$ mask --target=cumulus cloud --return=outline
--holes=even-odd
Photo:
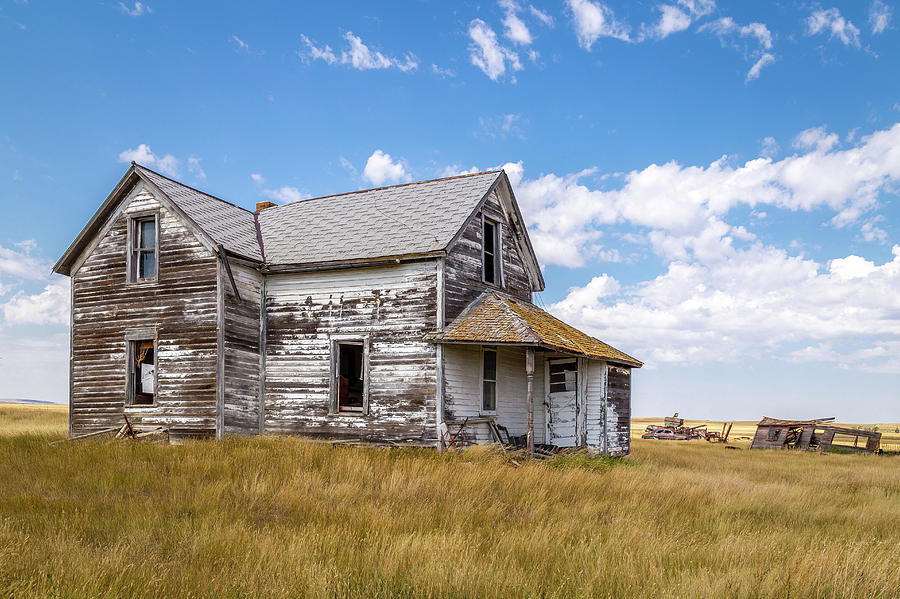
[[[175,177],[179,175],[178,168],[179,162],[177,158],[170,154],[160,155],[153,153],[149,145],[145,144],[139,144],[135,149],[127,149],[121,152],[118,157],[119,162],[124,163],[129,163],[133,161],[149,168],[155,169],[164,174]]]
[[[494,30],[481,19],[475,19],[469,23],[468,32],[471,42],[469,46],[470,60],[472,64],[480,69],[492,80],[496,80],[509,70],[516,71],[523,69],[517,53],[505,47],[500,43]]]
[[[625,41],[630,41],[630,36],[628,28],[616,20],[613,12],[607,5],[600,1],[584,0],[567,0],[567,5],[571,14],[578,44],[585,49],[590,51],[594,43],[601,37],[609,37]]]
[[[19,291],[8,300],[0,305],[3,315],[4,322],[7,326],[24,325],[28,324],[35,325],[65,324],[69,323],[69,278],[61,277],[56,277],[44,287],[43,291],[35,294],[28,294],[23,291]]]
[[[645,27],[641,38],[648,37],[662,39],[672,34],[687,30],[695,20],[711,13],[715,8],[715,2],[711,0],[678,0],[677,5],[663,4],[656,6],[660,13],[660,19],[655,25],[648,29]]]
[[[265,177],[258,173],[251,173],[250,176],[251,179],[255,184],[260,185],[264,184],[266,181]]]
[[[362,174],[363,178],[376,186],[380,186],[387,183],[398,183],[411,181],[411,177],[406,168],[402,160],[394,161],[390,155],[378,149],[368,158]]]
[[[307,199],[312,196],[302,193],[298,188],[291,186],[281,186],[281,187],[262,190],[263,195],[276,202],[283,203],[281,204],[299,201],[303,199]]]
[[[505,14],[503,21],[504,29],[504,35],[513,42],[522,45],[528,45],[532,43],[533,39],[530,31],[527,26],[517,14],[521,7],[513,0],[500,0],[499,5],[504,10]]]
[[[860,31],[853,23],[843,17],[837,8],[815,10],[806,20],[807,35],[828,34],[831,39],[837,39],[846,46],[861,47],[859,36]]]
[[[893,12],[892,8],[886,4],[881,0],[874,0],[870,6],[869,15],[869,22],[873,34],[881,34],[889,28]]]
[[[347,31],[343,36],[348,45],[338,56],[329,45],[319,46],[305,35],[301,35],[301,40],[305,46],[305,50],[298,51],[298,55],[307,63],[316,60],[320,60],[330,65],[339,64],[347,65],[358,70],[370,70],[395,68],[403,72],[415,70],[418,66],[418,61],[412,53],[405,54],[403,58],[391,57],[371,48],[365,44],[359,36],[354,35],[351,31]]]
[[[201,165],[202,159],[196,156],[191,155],[187,160],[187,164],[188,172],[195,176],[198,179],[206,180],[206,174]]]
[[[861,138],[854,146],[842,147],[834,134],[819,126],[799,133],[793,140],[795,153],[778,161],[766,156],[735,165],[726,157],[706,166],[685,166],[672,161],[607,178],[594,168],[568,175],[545,174],[529,179],[521,162],[503,165],[513,183],[540,263],[578,268],[624,258],[648,259],[647,251],[666,266],[659,275],[627,284],[603,273],[575,288],[550,308],[558,316],[652,363],[668,362],[689,363],[780,356],[825,342],[835,342],[852,353],[887,347],[887,341],[900,347],[900,245],[894,245],[889,259],[879,261],[852,254],[834,256],[829,260],[813,260],[793,246],[782,248],[758,238],[749,224],[730,222],[738,207],[758,221],[777,209],[785,220],[800,212],[823,212],[835,227],[857,227],[863,241],[886,244],[889,234],[877,225],[885,219],[876,213],[881,195],[895,193],[900,180],[900,124]],[[900,372],[900,360],[890,364],[884,360],[871,362],[871,368]]]
[[[17,249],[0,246],[0,276],[4,279],[44,280],[49,275],[51,264],[43,259],[36,257],[32,253],[36,246],[34,240],[27,240],[16,244]]]
[[[530,4],[529,9],[530,14],[539,21],[545,26],[549,27],[553,27],[555,23],[553,17],[547,13],[537,8]]]

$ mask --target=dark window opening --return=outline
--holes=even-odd
[[[337,344],[338,363],[339,367],[337,379],[338,386],[337,408],[339,412],[362,412],[364,408],[365,378],[364,367],[364,349],[362,343],[342,343]]]
[[[151,405],[155,402],[156,384],[156,367],[155,344],[154,340],[141,340],[137,341],[130,341],[130,351],[132,366],[130,370],[131,382],[130,387],[131,395],[129,404],[138,405]]]
[[[776,441],[779,439],[781,430],[779,429],[772,428],[768,430],[767,439],[769,441]]]
[[[803,431],[803,427],[793,427],[789,428],[785,437],[784,445],[790,448],[795,448],[799,444]]]
[[[550,393],[567,392],[572,392],[576,390],[576,377],[577,379],[576,365],[574,361],[559,362],[557,361],[550,361],[549,365],[550,385]]]
[[[484,282],[492,284],[498,284],[498,272],[499,268],[498,254],[498,228],[496,224],[485,219],[483,222],[482,241],[483,257],[483,278]]]
[[[497,362],[497,354],[495,350],[491,349],[483,349],[483,369],[482,373],[483,387],[482,411],[487,412],[492,412],[496,411]]]
[[[154,217],[134,219],[132,227],[131,260],[131,280],[135,281],[156,279],[157,275],[157,243],[156,218]]]

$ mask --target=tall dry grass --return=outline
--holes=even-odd
[[[442,455],[426,450],[395,450],[334,447],[286,438],[262,438],[168,446],[113,441],[48,445],[51,435],[27,434],[0,438],[0,595],[12,597],[587,597],[897,597],[900,582],[900,457],[737,451],[700,443],[635,442],[633,457],[621,461],[583,460],[512,467],[489,449]]]

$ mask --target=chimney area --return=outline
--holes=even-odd
[[[260,212],[266,209],[277,206],[274,202],[268,201],[264,201],[262,202],[257,202],[256,207],[256,212]]]

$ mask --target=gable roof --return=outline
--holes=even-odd
[[[644,365],[640,361],[560,320],[529,302],[493,291],[487,291],[477,298],[441,332],[429,335],[432,340],[448,343],[459,343],[533,345],[560,352],[574,354],[638,368]]]
[[[277,268],[417,256],[439,255],[453,245],[470,217],[479,209],[490,193],[502,183],[508,194],[513,209],[508,214],[535,291],[543,289],[543,279],[505,171],[497,170],[346,193],[305,200],[253,212],[174,180],[141,165],[133,163],[129,169],[86,226],[52,269],[68,276],[79,256],[115,212],[122,200],[142,180],[161,200],[179,214],[212,251],[220,244],[229,253],[269,267]]]
[[[150,181],[170,200],[179,207],[204,231],[215,241],[234,253],[255,260],[262,261],[263,257],[257,236],[256,217],[255,213],[228,202],[185,185],[140,165],[135,165],[135,170],[145,179]]]
[[[300,201],[267,209],[258,215],[267,261],[277,264],[312,263],[426,253],[445,249],[466,220],[495,185],[502,171],[488,171],[480,173],[373,189]]]

